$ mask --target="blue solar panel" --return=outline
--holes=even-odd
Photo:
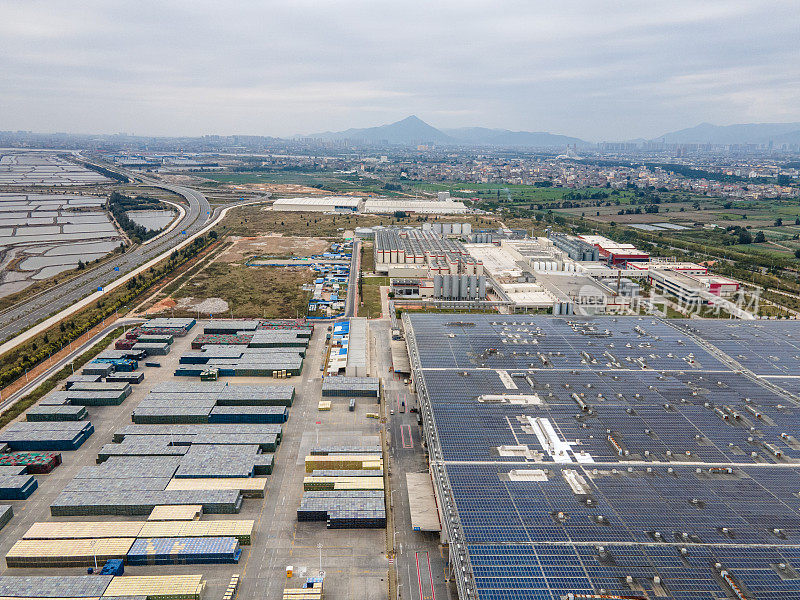
[[[735,584],[751,599],[800,597],[800,404],[767,381],[791,392],[800,387],[800,322],[783,329],[779,324],[712,321],[679,322],[637,317],[567,318],[488,315],[421,315],[410,316],[412,353],[420,359],[414,370],[423,397],[432,409],[433,420],[426,423],[440,446],[480,599],[563,598],[568,593],[702,600],[730,598]],[[780,341],[769,348],[763,341],[775,337]]]

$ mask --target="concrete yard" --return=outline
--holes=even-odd
[[[207,581],[206,598],[222,598],[232,574],[241,574],[239,598],[280,598],[284,587],[300,587],[301,577],[318,575],[320,567],[320,543],[322,568],[325,572],[325,597],[331,600],[364,600],[388,597],[386,534],[385,529],[326,529],[325,523],[297,522],[296,513],[302,494],[305,456],[314,445],[357,445],[378,444],[380,423],[365,416],[367,412],[378,412],[378,406],[374,400],[359,397],[355,412],[348,411],[348,399],[334,399],[330,412],[319,412],[317,408],[321,395],[321,362],[324,357],[326,325],[320,323],[311,339],[302,376],[283,380],[249,377],[225,378],[229,384],[290,384],[296,387],[296,397],[283,430],[283,440],[278,448],[264,499],[246,498],[238,515],[203,515],[203,520],[230,519],[254,519],[253,545],[243,546],[239,564],[216,564],[125,567],[126,575],[157,575],[203,573]],[[37,521],[111,520],[133,520],[121,517],[51,517],[49,508],[52,501],[82,467],[95,464],[97,453],[104,444],[111,443],[113,432],[131,423],[131,412],[155,384],[167,381],[197,381],[193,378],[176,378],[172,376],[181,354],[190,348],[191,340],[203,330],[201,321],[185,338],[176,338],[169,356],[158,357],[161,368],[144,368],[145,379],[120,406],[89,407],[89,417],[96,431],[78,451],[62,453],[63,464],[47,475],[36,475],[40,488],[26,501],[12,501],[14,517],[0,533],[0,555],[5,556],[11,546]],[[10,569],[0,559],[0,575],[29,575],[86,574],[83,568]],[[286,579],[287,565],[294,566],[294,579]]]

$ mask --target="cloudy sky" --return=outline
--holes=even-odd
[[[797,0],[561,0],[557,1],[327,0],[135,1],[3,0],[0,10],[0,130],[18,130],[180,135],[221,134],[289,135],[383,124],[414,114],[437,127],[481,126],[562,133],[594,141],[651,137],[705,121],[715,123],[800,121],[800,12]]]

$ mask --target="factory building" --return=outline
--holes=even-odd
[[[443,235],[411,228],[403,229],[389,228],[375,231],[375,243],[374,250],[375,272],[401,277],[414,275],[421,276],[451,274],[483,275],[483,264],[472,257],[461,242],[443,237]]]
[[[638,249],[632,244],[619,243],[600,235],[585,235],[583,236],[578,236],[579,239],[594,246],[598,249],[600,259],[605,261],[612,265],[625,265],[631,262],[645,262],[649,261],[649,254]]]
[[[367,199],[364,203],[362,212],[372,214],[392,214],[396,212],[403,212],[409,214],[464,214],[468,212],[467,207],[461,202],[450,200],[440,201],[393,199]]]
[[[733,296],[739,289],[739,283],[731,279],[715,275],[693,275],[668,269],[653,269],[649,272],[648,281],[657,288],[676,297],[681,301],[688,304],[713,304],[715,296],[721,298],[727,298]]]
[[[599,261],[599,249],[594,245],[579,238],[550,230],[547,234],[548,239],[552,241],[554,245],[566,253],[574,261]]]
[[[325,196],[323,197],[310,197],[294,198],[276,199],[273,204],[273,211],[316,212],[355,213],[361,209],[363,202],[363,198],[343,196]]]

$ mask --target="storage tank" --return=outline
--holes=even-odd
[[[451,295],[451,281],[452,277],[449,275],[442,275],[442,298],[449,298]]]
[[[469,292],[468,288],[469,282],[469,275],[460,275],[460,288],[459,299],[469,299]]]
[[[469,299],[473,300],[477,299],[478,293],[478,277],[472,274],[469,279],[470,280],[469,285]]]
[[[462,224],[462,234],[467,236],[471,235],[472,231],[472,225],[469,223],[466,223]]]
[[[481,300],[486,298],[486,276],[482,275],[478,277],[479,288],[478,291],[478,296]]]
[[[462,227],[461,223],[456,223],[452,224],[452,233],[456,235],[461,235],[462,231]]]
[[[434,297],[439,299],[442,295],[442,289],[443,285],[442,280],[442,275],[436,274],[433,279],[434,285]]]

